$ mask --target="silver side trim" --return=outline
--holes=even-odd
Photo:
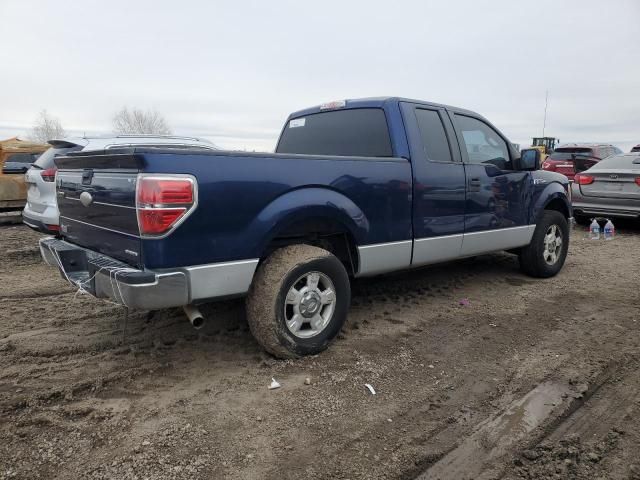
[[[121,208],[131,209],[135,210],[137,208],[134,206],[121,205],[103,202],[93,201],[91,204],[107,206],[111,206]],[[79,198],[68,197],[61,195],[58,196],[64,196],[62,197],[66,200],[70,200],[80,202]]]
[[[184,268],[189,283],[190,301],[245,294],[249,288],[259,261],[259,259],[252,259],[239,261],[193,266]]]
[[[135,238],[141,238],[137,235],[120,231],[106,227],[97,225],[76,219],[62,215],[61,216],[60,214],[59,219],[64,219],[69,220],[75,222],[81,223],[85,225],[112,232],[128,236]]]
[[[416,239],[414,243],[412,266],[417,266],[430,264],[460,258],[463,241],[463,234],[456,234],[450,235]]]
[[[463,237],[462,247],[460,253],[461,256],[466,256],[486,253],[514,248],[520,247],[530,244],[536,225],[527,225],[525,226],[497,229],[477,232],[465,233]]]
[[[374,275],[407,268],[411,265],[412,240],[394,242],[368,245],[358,247],[359,259],[359,271],[357,275],[358,277]]]

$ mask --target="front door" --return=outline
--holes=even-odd
[[[523,246],[529,244],[535,225],[528,224],[532,195],[532,178],[530,172],[514,170],[514,161],[506,141],[494,128],[484,121],[469,115],[456,113],[452,115],[461,147],[465,170],[467,192],[466,196],[464,237],[460,255],[466,256]]]

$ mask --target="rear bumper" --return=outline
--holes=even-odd
[[[48,265],[57,267],[63,277],[73,285],[99,298],[107,299],[130,308],[150,310],[182,306],[196,302],[236,296],[247,292],[259,260],[251,260],[218,264],[202,265],[158,271],[136,269],[119,261],[101,254],[55,238],[45,238],[40,240],[41,256]]]
[[[23,223],[33,229],[40,232],[53,235],[58,235],[58,230],[52,229],[50,224],[46,224],[41,220],[37,218],[33,218],[25,209],[22,214]],[[53,226],[57,227],[57,224],[53,225]]]
[[[41,232],[55,234],[58,230],[53,230],[47,226],[51,225],[57,227],[59,224],[59,218],[58,211],[56,206],[46,206],[42,212],[37,211],[31,207],[29,201],[27,201],[22,213],[25,224]]]
[[[627,206],[619,206],[602,204],[580,203],[577,202],[573,204],[573,211],[575,215],[592,216],[604,216],[634,218],[640,217],[640,208],[630,208]]]

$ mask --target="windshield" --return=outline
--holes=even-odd
[[[550,155],[549,160],[572,160],[574,156],[577,157],[594,157],[592,149],[588,148],[574,148],[568,149],[556,149],[556,151]]]
[[[637,170],[640,169],[640,155],[633,155],[625,154],[619,155],[611,156],[606,159],[599,162],[592,167],[591,166],[591,170],[622,169],[633,169]]]

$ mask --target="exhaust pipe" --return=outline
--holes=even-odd
[[[196,306],[190,305],[186,305],[182,307],[184,311],[190,322],[195,329],[201,329],[204,324],[204,318],[200,311]]]

